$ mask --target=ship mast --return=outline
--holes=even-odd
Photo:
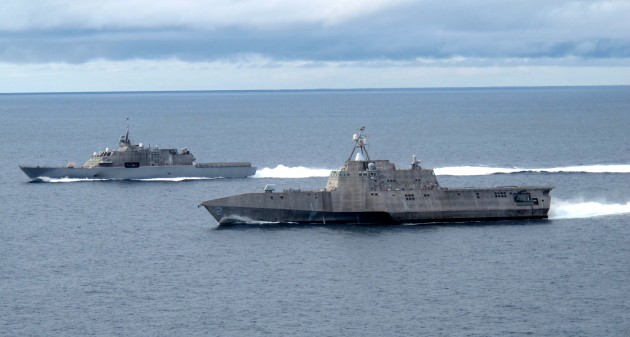
[[[366,147],[367,139],[364,133],[365,131],[365,127],[361,127],[358,134],[353,134],[353,140],[355,144],[351,153],[348,159],[348,161],[352,160],[353,155],[357,154],[357,158],[354,160],[370,161],[369,155]]]
[[[125,146],[129,146],[131,143],[131,141],[129,139],[129,119],[127,116],[126,121],[126,133],[125,135],[120,137],[120,141],[119,142],[121,147],[127,145]]]

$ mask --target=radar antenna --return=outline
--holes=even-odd
[[[370,161],[369,155],[366,147],[367,139],[365,133],[365,128],[364,126],[359,129],[359,133],[353,135],[353,140],[355,144],[352,151],[348,161],[352,160],[353,155],[356,153],[357,160],[366,161]]]

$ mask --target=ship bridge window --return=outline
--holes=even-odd
[[[514,195],[514,201],[518,203],[521,202],[529,202],[533,199],[531,199],[531,194],[529,193],[524,192],[520,192],[515,194]]]

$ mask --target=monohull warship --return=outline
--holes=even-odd
[[[257,169],[248,162],[227,162],[197,163],[192,153],[186,148],[179,150],[172,148],[160,148],[156,146],[145,146],[141,143],[133,144],[129,137],[129,126],[127,122],[126,134],[120,137],[118,150],[107,148],[103,151],[95,152],[82,166],[78,167],[72,162],[63,167],[36,166],[20,165],[20,169],[33,181],[45,180],[46,178],[59,179],[64,178],[110,180],[123,180],[173,178],[242,178],[254,175]]]
[[[277,193],[274,186],[267,185],[261,193],[248,193],[205,201],[201,203],[220,224],[273,222],[286,223],[351,223],[370,224],[448,222],[517,219],[547,219],[551,201],[550,191],[554,188],[547,186],[509,186],[482,188],[448,188],[440,186],[433,170],[422,167],[414,155],[409,169],[398,169],[388,160],[371,160],[366,148],[367,140],[362,127],[359,133],[353,135],[354,146],[350,156],[341,169],[331,171],[326,188],[316,191],[285,190]]]

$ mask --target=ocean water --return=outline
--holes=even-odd
[[[630,336],[630,87],[582,87],[401,90],[127,93],[0,95],[0,183],[2,202],[0,213],[0,336],[390,336]],[[199,204],[207,199],[260,190],[270,182],[282,188],[322,189],[330,170],[340,167],[352,152],[352,134],[365,125],[371,158],[394,160],[400,168],[409,164],[414,153],[426,167],[434,167],[443,186],[554,185],[550,220],[458,223],[449,225],[315,226],[263,225],[220,227]],[[125,181],[82,181],[63,179],[31,184],[17,164],[60,165],[84,162],[92,152],[116,146],[128,116],[132,141],[164,147],[188,147],[199,161],[250,161],[260,169],[255,177],[240,179]]]

